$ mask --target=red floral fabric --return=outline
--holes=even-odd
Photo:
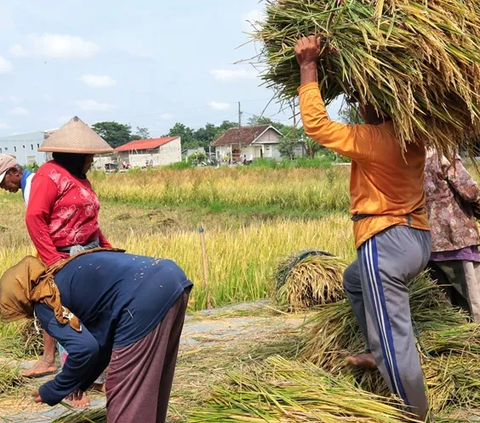
[[[31,192],[26,217],[27,228],[31,238],[43,262],[48,265],[52,265],[61,259],[68,257],[67,253],[59,253],[56,248],[87,244],[98,238],[102,247],[111,247],[99,229],[98,218],[100,207],[99,201],[88,180],[82,180],[75,177],[55,162],[51,161],[42,166],[38,171],[32,181]]]

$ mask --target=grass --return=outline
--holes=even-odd
[[[323,169],[314,168],[308,169],[279,169],[239,167],[217,169],[209,168],[189,169],[178,171],[164,169],[140,172],[110,175],[94,171],[90,177],[101,200],[134,205],[152,205],[158,207],[195,207],[209,207],[213,205],[230,210],[245,207],[260,209],[274,208],[286,211],[314,212],[346,212],[349,207],[348,182],[348,169],[341,168]]]

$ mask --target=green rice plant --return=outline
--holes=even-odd
[[[311,308],[316,306],[338,301],[344,297],[343,282],[343,272],[347,266],[347,262],[343,260],[318,251],[306,251],[289,257],[281,262],[276,270],[274,277],[276,284],[276,297],[278,304],[292,311],[299,311]]]
[[[423,1],[379,0],[267,0],[266,19],[255,24],[256,28],[253,38],[264,46],[257,60],[264,69],[263,78],[267,87],[274,89],[281,100],[288,100],[296,96],[300,81],[300,72],[294,56],[294,46],[301,36],[316,35],[324,40],[318,63],[318,75],[323,98],[329,103],[343,93],[349,96],[355,93],[362,103],[368,102],[392,118],[400,144],[404,149],[408,143],[420,141],[450,153],[459,145],[472,146],[475,137],[467,137],[466,133],[480,134],[480,3],[475,0],[435,0]]]

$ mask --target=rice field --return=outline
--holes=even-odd
[[[234,169],[214,169],[162,170],[111,175],[95,172],[91,178],[102,204],[101,221],[102,230],[115,246],[136,254],[173,259],[183,268],[196,285],[191,298],[191,308],[195,310],[270,297],[274,287],[273,274],[278,262],[293,252],[306,249],[321,249],[350,260],[355,255],[348,213],[348,181],[346,169],[317,169],[259,170],[238,168]],[[33,251],[23,220],[24,206],[19,195],[1,193],[0,200],[11,212],[0,224],[0,272],[5,270]],[[204,279],[203,258],[199,228],[204,228],[208,272]]]

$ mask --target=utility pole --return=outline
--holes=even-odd
[[[241,102],[238,102],[238,134],[239,152],[239,156],[240,162],[242,161],[241,152],[241,135],[242,119],[242,115],[243,113],[241,109]]]

